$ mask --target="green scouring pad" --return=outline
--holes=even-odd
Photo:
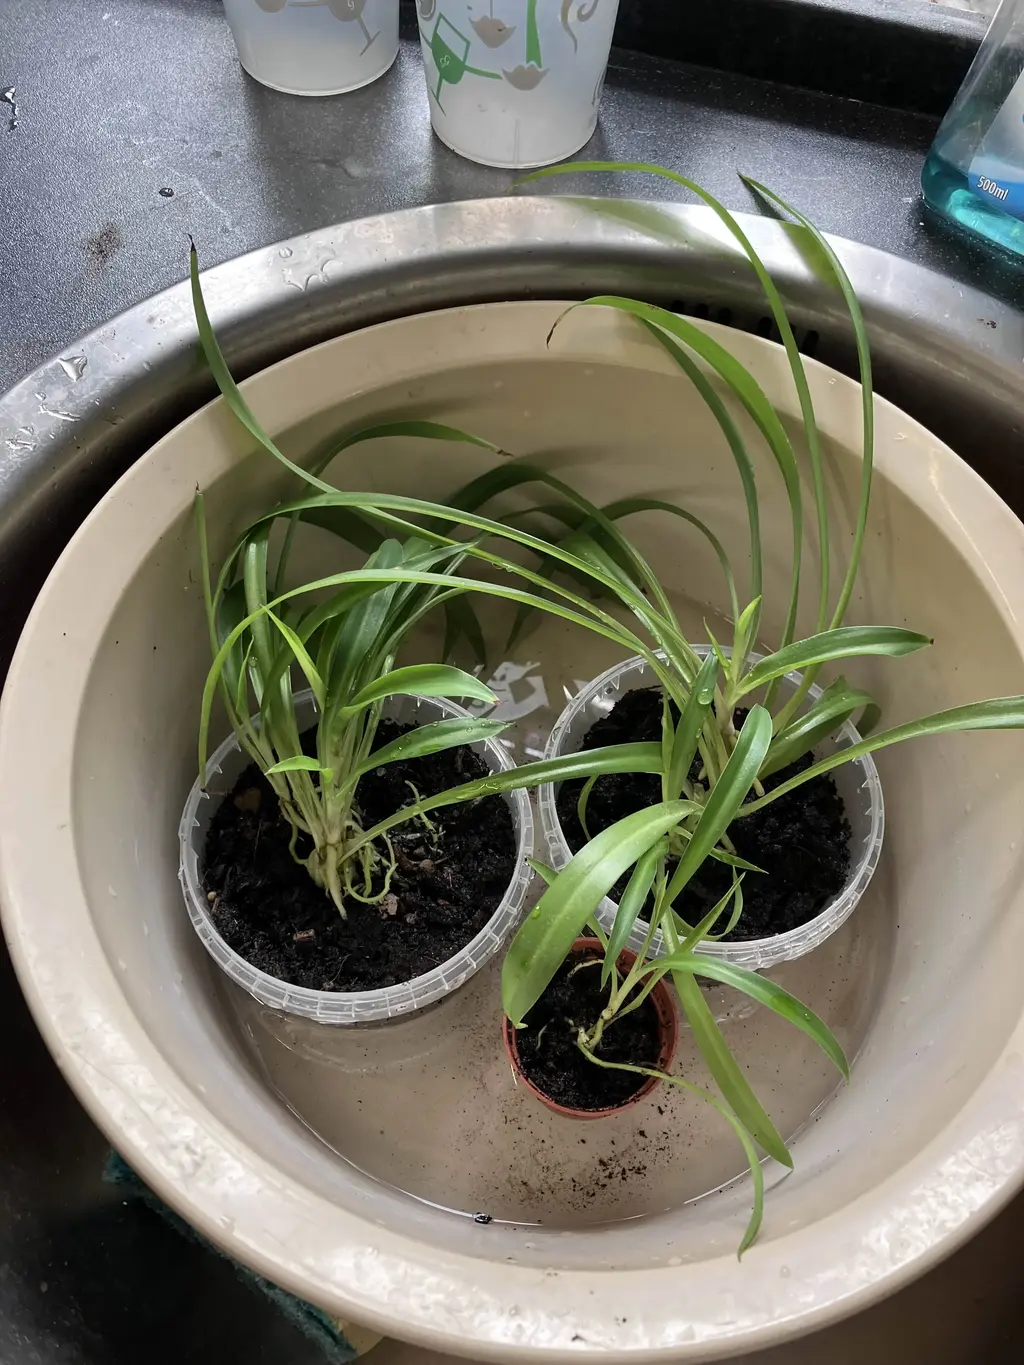
[[[228,1257],[224,1257],[234,1268],[240,1278],[266,1296],[284,1316],[320,1346],[329,1365],[348,1365],[380,1340],[377,1335],[341,1321],[275,1285]],[[145,1184],[116,1152],[110,1151],[103,1174],[105,1181],[140,1199],[183,1235],[224,1256],[193,1228],[164,1204]]]

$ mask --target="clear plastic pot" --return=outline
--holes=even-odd
[[[843,890],[814,918],[798,928],[771,937],[731,942],[704,942],[699,951],[757,970],[800,957],[816,948],[846,921],[864,893],[879,861],[884,831],[884,805],[880,780],[873,759],[866,755],[832,770],[851,830],[850,871]],[[578,751],[591,725],[610,712],[620,695],[633,689],[658,685],[652,669],[637,655],[599,675],[566,706],[552,730],[545,751],[545,759]],[[539,788],[540,819],[547,860],[556,870],[565,866],[573,856],[562,830],[556,806],[557,784]],[[846,722],[834,736],[815,747],[820,757],[857,743],[860,737],[852,725]],[[604,928],[611,928],[617,909],[617,903],[606,896],[599,907],[598,917]],[[648,924],[638,919],[628,946],[639,952]],[[779,687],[784,699],[800,684],[800,674],[788,674]],[[660,932],[653,939],[651,953],[656,956],[664,952]],[[810,698],[821,696],[821,688],[811,687]],[[703,656],[709,651],[706,646],[696,646],[696,652]],[[762,657],[751,653],[751,663]]]
[[[190,918],[203,945],[228,977],[264,1005],[328,1025],[340,1026],[379,1023],[428,1007],[461,987],[502,949],[519,922],[532,874],[526,860],[532,852],[533,820],[529,797],[521,790],[503,794],[512,816],[517,843],[515,868],[506,893],[485,926],[457,955],[421,977],[378,990],[347,993],[322,991],[290,985],[253,967],[222,939],[212,919],[199,868],[209,826],[221,798],[228,793],[251,760],[232,734],[209,759],[206,789],[196,782],[189,793],[179,828],[180,857],[179,878]],[[388,700],[384,715],[402,724],[420,724],[470,714],[449,700],[401,696]],[[491,739],[470,746],[494,772],[509,770],[515,765],[498,741]],[[301,729],[315,723],[316,711],[311,692],[298,695],[296,711]]]

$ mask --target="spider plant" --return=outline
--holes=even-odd
[[[685,318],[636,299],[602,296],[572,306],[613,310],[631,316],[661,345],[711,410],[733,455],[746,506],[749,534],[748,590],[741,601],[733,568],[714,531],[687,510],[652,499],[634,498],[582,517],[578,500],[541,509],[568,530],[559,543],[618,581],[623,601],[640,594],[651,604],[644,622],[657,640],[663,712],[657,771],[662,800],[617,822],[588,841],[559,875],[543,868],[548,889],[511,944],[502,970],[503,1005],[511,1023],[520,1028],[587,925],[603,942],[602,982],[607,1002],[593,1026],[578,1029],[577,1045],[593,1063],[612,1067],[597,1053],[603,1034],[669,973],[720,1097],[699,1091],[726,1116],[744,1147],[754,1179],[754,1208],[740,1251],[754,1240],[762,1217],[763,1185],[758,1149],[791,1167],[787,1147],[734,1059],[698,985],[699,977],[728,984],[783,1016],[813,1039],[848,1079],[846,1058],[831,1031],[813,1012],[764,977],[698,951],[703,940],[730,932],[742,914],[743,880],[759,872],[733,855],[729,826],[797,787],[863,755],[910,738],[958,730],[1024,727],[1024,696],[1007,697],[961,706],[871,735],[879,713],[870,695],[839,676],[808,706],[808,692],[821,666],[865,654],[899,657],[930,645],[928,638],[901,627],[844,625],[859,566],[869,511],[873,464],[873,402],[870,353],[864,320],[850,281],[831,246],[806,218],[760,184],[747,182],[762,199],[797,220],[796,240],[845,300],[856,342],[862,399],[863,458],[859,501],[846,572],[833,599],[829,496],[812,399],[801,355],[779,292],[738,220],[698,185],[661,168],[627,163],[586,163],[549,168],[530,178],[586,170],[648,171],[678,182],[710,206],[738,243],[760,281],[784,347],[803,420],[804,450],[799,453],[757,381],[715,337]],[[640,552],[619,530],[618,520],[640,510],[682,516],[709,541],[721,565],[731,610],[732,638],[728,651],[708,630],[709,651],[702,660],[685,637],[664,588]],[[735,404],[751,417],[784,481],[791,516],[791,576],[779,648],[754,664],[748,658],[758,636],[762,598],[761,524],[754,464],[729,405]],[[820,566],[815,591],[816,631],[807,639],[794,638],[801,593],[804,526],[801,461],[809,467]],[[732,886],[701,921],[690,925],[674,908],[683,891],[709,856],[732,865]],[[765,791],[764,779],[786,768],[858,714],[863,737]],[[651,904],[643,949],[627,972],[619,973],[619,959],[644,904]],[[605,935],[596,917],[602,899],[629,873],[611,931]],[[779,704],[778,682],[794,670],[803,675],[791,698]],[[659,929],[666,955],[652,961],[647,956]],[[585,828],[586,800],[598,772],[583,787],[578,810]],[[753,702],[740,729],[735,726],[736,708]],[[699,1089],[678,1076],[662,1078],[687,1090]]]
[[[497,792],[604,771],[625,771],[654,761],[648,746],[616,746],[609,750],[489,775],[427,798],[411,787],[409,802],[387,819],[365,829],[358,807],[358,783],[368,770],[490,738],[507,727],[498,721],[468,717],[433,722],[375,748],[383,704],[395,696],[450,697],[492,702],[496,697],[477,677],[447,663],[400,665],[397,658],[410,633],[435,609],[447,616],[445,654],[461,635],[482,659],[483,637],[469,594],[503,599],[525,613],[544,611],[603,636],[625,652],[639,651],[658,664],[647,642],[598,603],[508,559],[511,548],[523,548],[614,597],[618,582],[565,548],[475,512],[500,487],[502,476],[477,479],[445,505],[412,498],[337,490],[319,476],[338,452],[361,442],[397,437],[466,442],[492,454],[501,452],[490,442],[432,422],[392,422],[327,442],[303,470],[281,451],[252,413],[226,365],[204,304],[194,244],[189,261],[194,305],[203,352],[229,409],[261,446],[315,493],[281,503],[254,521],[233,544],[215,575],[211,561],[203,495],[197,491],[195,505],[205,606],[213,660],[203,690],[199,739],[199,773],[205,782],[211,720],[218,697],[241,744],[270,782],[292,831],[291,850],[344,916],[346,898],[376,903],[386,896],[396,860],[390,836],[395,827],[417,818],[429,829],[429,811]],[[298,523],[316,525],[367,554],[364,565],[286,588],[290,556]],[[312,744],[304,739],[296,714],[295,682],[301,678],[312,692],[317,712]],[[469,559],[503,575],[495,582],[471,577],[464,571]],[[457,538],[457,529],[468,527],[474,539]],[[487,538],[499,541],[498,553],[483,546]],[[526,473],[517,465],[513,483]]]
[[[274,555],[269,548],[273,518],[261,521],[241,538],[214,583],[211,574],[202,494],[196,494],[196,509],[208,626],[217,663],[211,673],[239,742],[269,780],[291,827],[291,851],[345,916],[345,899],[376,903],[387,895],[397,859],[389,835],[365,842],[358,804],[358,782],[368,771],[487,738],[506,728],[495,721],[462,717],[435,721],[374,747],[384,705],[397,695],[494,701],[494,695],[476,677],[448,664],[394,665],[406,636],[445,593],[443,581],[455,573],[462,557],[456,547],[433,547],[415,537],[384,540],[365,560],[364,573],[384,575],[380,581],[346,583],[321,600],[287,599],[272,607],[291,543],[287,537]],[[315,743],[306,745],[297,719],[293,675],[297,668],[316,701]],[[213,691],[209,682],[204,695],[200,738],[201,768],[205,763]],[[390,569],[408,572],[434,569],[439,580],[428,584],[385,578]],[[311,848],[299,858],[300,835],[306,835]]]
[[[662,742],[616,745],[525,765],[410,804],[370,829],[351,827],[345,858],[386,858],[386,836],[398,823],[488,792],[627,771],[659,775],[662,800],[596,835],[558,875],[537,864],[549,885],[510,947],[502,973],[502,1004],[512,1024],[521,1027],[587,923],[606,945],[601,977],[609,995],[600,1019],[576,1041],[597,1065],[602,1034],[669,973],[719,1095],[699,1090],[731,1124],[748,1158],[754,1181],[754,1208],[742,1245],[749,1246],[760,1225],[763,1199],[762,1152],[791,1167],[789,1151],[732,1053],[696,982],[705,977],[732,985],[803,1029],[847,1076],[843,1050],[821,1019],[782,989],[751,972],[698,952],[704,939],[730,931],[742,913],[743,879],[759,872],[734,854],[729,825],[837,765],[905,739],[947,731],[1024,727],[1024,698],[1017,696],[963,706],[870,735],[877,708],[868,694],[839,677],[808,707],[808,691],[821,665],[864,655],[902,656],[931,643],[921,634],[893,626],[845,626],[868,518],[873,452],[873,405],[868,338],[853,289],[830,245],[805,218],[762,187],[757,192],[797,220],[796,240],[845,299],[856,341],[862,393],[863,467],[859,504],[846,573],[835,593],[829,549],[829,506],[819,436],[803,363],[781,297],[737,219],[697,186],[658,168],[621,165],[612,169],[648,169],[686,184],[708,203],[736,239],[760,280],[786,351],[803,419],[805,448],[798,451],[758,382],[716,338],[685,318],[638,300],[603,295],[571,306],[629,314],[660,344],[710,409],[734,457],[749,524],[748,582],[742,601],[733,568],[715,532],[687,509],[640,495],[600,508],[544,469],[513,459],[482,437],[429,422],[386,423],[342,436],[306,470],[288,458],[257,423],[227,370],[203,304],[195,254],[192,258],[193,291],[202,344],[228,406],[262,446],[312,491],[274,509],[246,534],[251,538],[268,521],[312,521],[372,551],[365,567],[327,575],[311,583],[247,601],[223,624],[210,627],[215,654],[204,697],[204,738],[217,689],[230,695],[236,664],[253,665],[253,624],[264,623],[285,641],[268,673],[276,682],[295,664],[314,687],[323,677],[300,652],[315,633],[373,596],[415,586],[402,609],[422,614],[434,606],[451,613],[449,634],[480,640],[479,624],[464,595],[483,594],[515,605],[517,632],[539,610],[602,636],[623,652],[642,656],[663,690]],[[722,566],[733,624],[731,649],[711,636],[705,658],[685,636],[664,586],[620,524],[634,513],[652,511],[684,519],[709,541]],[[320,477],[333,455],[359,442],[393,437],[453,441],[506,457],[441,504],[392,494],[347,492]],[[736,405],[751,417],[784,482],[791,514],[792,568],[779,647],[755,664],[749,661],[761,620],[762,568],[760,515],[755,467],[734,413]],[[807,639],[795,639],[803,572],[804,511],[800,468],[809,466],[820,567],[815,591],[816,631]],[[680,895],[708,857],[732,869],[730,891],[699,924],[690,924],[674,909]],[[856,715],[864,737],[765,792],[763,782]],[[649,898],[648,947],[659,929],[668,953],[653,962],[642,952],[627,973],[618,972],[619,953]],[[545,502],[499,520],[482,512],[492,498],[533,485],[543,487]],[[595,918],[602,898],[629,872],[610,935]],[[338,765],[319,744],[315,767],[294,769],[334,781]],[[785,704],[776,700],[779,680],[796,669],[802,682]],[[327,602],[293,618],[296,599],[327,595]],[[210,622],[218,622],[227,579],[210,596]],[[401,560],[375,558],[385,542],[403,546]],[[468,565],[498,572],[494,580],[469,577]],[[736,708],[754,702],[737,731]],[[681,1077],[664,1076],[670,1084],[698,1090]],[[554,167],[543,174],[608,166]],[[534,569],[511,556],[534,554]]]

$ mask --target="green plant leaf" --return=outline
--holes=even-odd
[[[823,739],[832,734],[861,708],[875,705],[869,693],[850,686],[845,678],[839,678],[824,691],[808,710],[775,736],[759,774],[762,779],[787,766],[810,751]]]
[[[737,1253],[739,1259],[756,1239],[763,1219],[764,1189],[764,1178],[758,1153],[747,1131],[734,1114],[708,1091],[682,1077],[633,1064],[613,1062],[600,1057],[581,1045],[580,1049],[591,1062],[604,1069],[625,1071],[659,1080],[671,1086],[699,1096],[727,1121],[740,1142],[749,1165],[753,1186],[752,1212]]]
[[[375,702],[394,695],[407,695],[431,698],[466,698],[496,704],[498,697],[476,677],[451,665],[439,664],[419,664],[395,669],[363,687],[341,711],[341,715],[350,715]]]
[[[325,718],[329,731],[333,731],[335,721],[352,702],[362,683],[387,667],[381,645],[381,638],[390,608],[400,587],[407,586],[387,577],[376,592],[347,609],[335,635],[330,672],[328,676],[330,697],[325,709]],[[366,561],[365,569],[389,571],[406,565],[406,551],[402,543],[395,539],[386,539]]]
[[[622,582],[621,574],[625,573],[627,583],[636,585],[628,598],[632,609],[650,610],[640,590],[645,587],[662,616],[670,626],[675,624],[674,613],[657,576],[639,552],[614,524],[619,515],[628,515],[628,499],[621,512],[617,503],[603,510],[587,500],[572,487],[546,470],[527,461],[511,461],[484,473],[453,495],[452,505],[467,511],[473,511],[501,493],[527,484],[538,483],[551,489],[566,499],[566,506],[540,509],[565,524],[573,531],[588,530],[614,562],[619,572],[611,576],[603,574],[605,583]],[[543,564],[546,558],[542,544],[538,551]],[[563,563],[562,568],[573,574],[573,569]],[[676,511],[672,504],[665,504],[666,509]],[[561,544],[557,547],[564,555],[565,545]],[[583,512],[585,520],[580,520],[577,514]]]
[[[424,724],[376,749],[351,775],[353,779],[367,772],[391,763],[422,757],[451,748],[474,744],[496,736],[509,728],[510,723],[485,719],[456,717]]]
[[[791,442],[777,414],[755,378],[721,344],[690,321],[668,311],[636,300],[612,296],[597,296],[572,305],[571,309],[582,307],[607,307],[629,314],[660,329],[695,353],[723,379],[749,414],[763,435],[782,475],[791,509],[793,571],[789,604],[782,634],[783,647],[791,641],[795,625],[798,602],[803,526],[799,470]]]
[[[244,584],[239,580],[217,602],[213,650],[218,649],[238,623],[244,619],[247,613]],[[225,662],[224,677],[226,689],[232,699],[237,699],[240,693],[244,696],[245,668],[246,655],[245,641],[238,637]]]
[[[772,980],[748,969],[709,955],[690,952],[679,952],[662,959],[660,964],[675,973],[687,973],[715,980],[734,988],[773,1011],[805,1033],[837,1067],[845,1079],[849,1079],[849,1065],[844,1052],[831,1030],[813,1011]]]
[[[379,530],[364,516],[350,508],[316,505],[293,515],[307,524],[326,530],[368,555],[374,553],[380,546],[384,538]],[[283,590],[283,584],[279,584],[278,591]]]
[[[637,861],[627,886],[620,899],[612,929],[609,935],[608,947],[602,967],[602,986],[608,983],[620,955],[627,944],[634,925],[652,887],[659,864],[668,851],[667,841],[662,839],[646,850]]]
[[[465,596],[460,596],[449,599],[444,606],[446,624],[445,637],[443,648],[443,659],[447,661],[461,638],[465,638],[475,661],[482,667],[486,665],[487,653],[483,633],[477,613]]]
[[[666,905],[671,906],[724,834],[754,782],[772,737],[771,715],[762,707],[754,705],[749,712],[740,731],[732,754],[702,808],[695,829],[673,872],[666,895]]]
[[[593,775],[586,780],[581,789],[577,802],[577,815],[585,837],[588,841],[591,836],[587,825],[586,814],[587,806],[590,795],[597,780],[597,775]]]
[[[761,875],[767,875],[764,869],[738,856],[720,848],[711,849],[710,856],[717,861],[736,869]]]
[[[764,796],[747,803],[738,812],[739,818],[748,815],[802,784],[864,755],[903,741],[934,734],[978,730],[1024,729],[1024,694],[973,703],[929,715],[866,738],[856,744],[840,750],[817,762],[797,776],[782,783]]]
[[[730,900],[736,897],[741,908],[742,904],[742,878],[734,875],[733,884],[705,916],[686,936],[680,946],[679,953],[673,955],[673,959],[682,954],[689,954],[705,938],[711,936],[716,923],[727,907]],[[738,920],[738,913],[722,933],[728,933]],[[669,967],[674,966],[674,961],[666,958],[660,960],[660,964]]]
[[[481,580],[463,579],[464,589],[478,591],[560,615],[615,641],[630,652],[642,654],[649,662],[652,652],[643,641],[619,621],[590,602],[521,566],[470,543],[456,543],[430,532],[431,540],[440,545],[452,546],[499,569],[522,578],[547,593],[552,593],[578,610],[565,615],[569,609],[545,597]],[[451,508],[395,495],[340,492],[329,488],[323,493],[284,504],[266,515],[256,524],[287,516],[316,504],[360,507],[369,514],[385,516],[400,529],[417,530],[411,523],[390,514],[397,511],[442,520],[450,518]],[[599,572],[554,544],[467,511],[461,514],[462,521],[475,530],[512,540],[542,557],[549,554],[568,569],[589,576],[645,619],[652,613],[649,603],[639,594],[624,595],[620,582],[602,577]],[[294,591],[305,592],[356,580],[355,575],[365,570],[332,576]],[[413,578],[396,570],[386,581],[445,582],[436,578]]]
[[[872,367],[867,330],[858,298],[846,271],[827,239],[808,218],[767,187],[751,178],[741,174],[741,180],[757,195],[796,219],[801,228],[791,232],[791,240],[807,258],[813,249],[812,267],[821,262],[843,297],[854,332],[861,392],[862,426],[862,471],[857,518],[847,571],[831,621],[833,627],[841,625],[851,598],[859,566],[868,517],[873,469],[874,437],[874,408]]]
[[[793,1162],[785,1143],[771,1119],[761,1104],[732,1053],[693,975],[685,970],[673,974],[673,981],[699,1050],[726,1103],[735,1114],[738,1120],[765,1152],[781,1164],[791,1169]],[[671,931],[671,925],[662,926],[667,939]]]
[[[329,780],[332,775],[332,770],[321,765],[317,759],[303,755],[299,755],[284,759],[266,769],[265,775],[283,774],[300,771],[320,774],[326,776]]]
[[[676,726],[668,775],[667,799],[675,799],[682,789],[697,749],[697,742],[708,713],[713,703],[719,668],[719,660],[713,649],[704,660],[690,693],[689,699]]]
[[[336,454],[364,442],[397,437],[436,440],[452,443],[468,444],[498,455],[504,454],[500,447],[490,441],[455,427],[427,420],[414,419],[380,423],[357,431],[343,438],[336,447]]]
[[[821,569],[818,612],[818,630],[822,629],[826,623],[830,575],[827,500],[820,440],[813,404],[800,351],[779,292],[769,272],[736,217],[701,185],[687,177],[656,164],[627,162],[576,162],[545,168],[533,175],[540,176],[578,172],[583,170],[646,173],[668,180],[690,191],[713,211],[739,245],[750,263],[762,288],[785,351],[799,402],[810,463],[816,511]],[[782,643],[787,644],[790,637],[786,635]]]
[[[595,620],[555,603],[543,601],[534,594],[482,580],[462,579],[460,587],[519,603],[540,604],[544,610],[583,627],[643,655],[661,680],[665,674],[665,669],[654,653],[639,640],[622,631],[616,621],[603,613]],[[380,583],[403,582],[450,587],[450,578],[441,574],[403,568],[385,571],[378,569],[349,571],[326,576],[281,595],[270,605],[274,607],[295,597],[352,583]],[[268,608],[262,608],[238,624],[225,640],[215,656],[203,690],[200,725],[200,753],[204,755],[211,711],[227,657],[235,643],[256,618],[264,614]]]
[[[734,887],[735,895],[735,900],[733,908],[726,925],[720,930],[713,932],[709,930],[703,936],[709,941],[719,941],[727,937],[735,928],[742,916],[743,906],[743,897],[742,876],[736,882]],[[700,940],[694,940],[692,946]]]
[[[904,628],[880,626],[839,627],[791,644],[787,647],[763,659],[746,673],[735,695],[742,696],[769,682],[790,672],[838,659],[874,655],[900,657],[929,646],[933,643],[930,638]]]
[[[734,683],[741,677],[746,665],[748,654],[754,642],[753,634],[760,616],[761,598],[757,597],[746,606],[736,620],[733,636],[733,644],[729,667],[729,674]]]
[[[739,428],[715,387],[683,346],[651,322],[644,321],[643,325],[687,376],[714,417],[728,445],[739,475],[746,505],[750,551],[750,595],[760,603],[762,593],[762,575],[763,571],[759,507],[754,466]],[[752,638],[757,632],[757,618],[751,629]],[[730,596],[735,597],[735,585]]]
[[[283,637],[313,692],[319,707],[323,709],[325,698],[324,683],[310,655],[294,630],[268,607],[266,615]]]
[[[595,909],[619,877],[642,856],[644,852],[681,819],[694,810],[693,802],[677,801],[654,805],[628,816],[601,832],[581,849],[548,889],[515,935],[502,966],[502,1003],[506,1014],[516,1027],[521,1027],[525,1016],[543,993]]]
[[[534,857],[529,857],[526,862],[536,874],[541,878],[545,885],[550,886],[555,880],[558,874],[553,867]]]

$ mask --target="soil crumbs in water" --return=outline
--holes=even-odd
[[[844,887],[849,870],[851,832],[834,780],[826,775],[806,783],[752,815],[733,822],[728,831],[738,855],[762,868],[767,875],[748,873],[743,882],[744,906],[741,920],[725,941],[770,937],[796,928],[813,919]],[[608,715],[596,721],[582,741],[584,750],[617,743],[661,740],[662,693],[657,688],[625,692]],[[603,774],[595,783],[586,808],[588,828],[592,837],[622,817],[661,801],[660,779],[654,774]],[[726,865],[709,859],[677,900],[676,909],[688,923],[696,924],[728,890],[732,873]],[[575,853],[586,841],[576,808],[583,782],[564,782],[557,795],[558,818],[570,847]],[[811,766],[814,757],[807,755],[764,780],[768,791]],[[613,887],[612,898],[617,899],[625,888],[628,875]],[[739,709],[734,717],[738,729],[747,712]],[[696,778],[699,760],[689,774]]]
[[[598,1110],[624,1104],[648,1082],[645,1076],[602,1068],[583,1055],[576,1042],[579,1027],[591,1028],[606,1004],[609,992],[600,985],[602,957],[595,949],[568,957],[527,1017],[526,1026],[515,1034],[520,1065],[531,1082],[551,1099],[569,1109]],[[659,1018],[649,998],[641,1006],[608,1025],[595,1054],[606,1061],[657,1067],[660,1053]]]
[[[515,837],[510,809],[497,794],[430,812],[434,835],[419,818],[390,831],[398,863],[388,894],[380,905],[348,900],[344,920],[329,897],[289,853],[290,826],[280,813],[278,798],[255,764],[243,773],[212,819],[205,850],[202,885],[212,903],[212,917],[222,938],[251,965],[286,983],[317,990],[348,992],[378,989],[416,978],[454,956],[482,929],[506,892],[515,864]],[[458,748],[372,770],[359,781],[358,794],[362,823],[368,828],[413,801],[410,781],[422,797],[432,795],[488,773],[484,761],[469,748]],[[413,728],[385,720],[378,727],[375,747],[380,747]],[[312,843],[303,835],[297,852],[305,857]]]

